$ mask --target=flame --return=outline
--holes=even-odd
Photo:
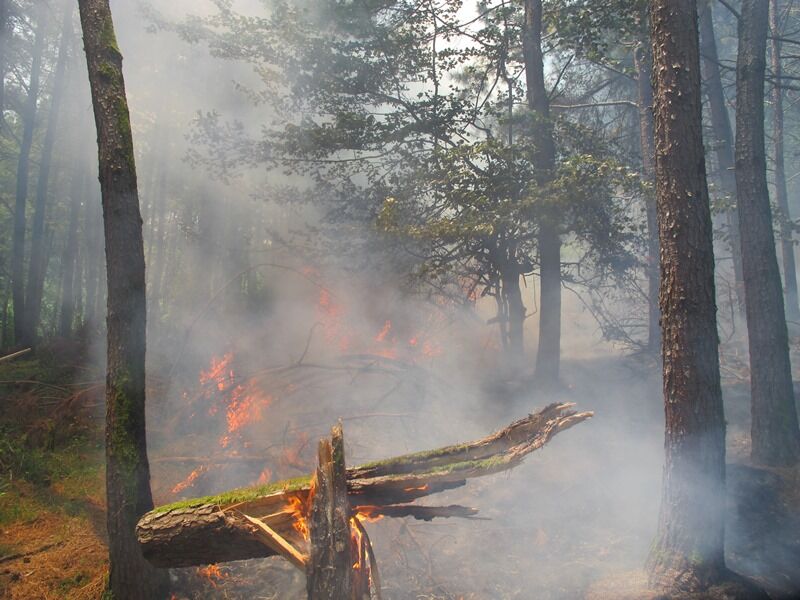
[[[367,522],[372,523],[379,521],[384,518],[384,515],[375,513],[376,507],[370,506],[358,506],[355,516],[361,523]]]
[[[361,560],[364,554],[363,541],[363,536],[357,522],[356,517],[351,517],[350,520],[351,544],[352,550],[352,556],[356,556],[356,560],[351,567],[355,570],[361,570],[362,567]]]
[[[208,467],[204,465],[193,470],[185,479],[174,486],[171,491],[174,494],[178,494],[188,488],[192,487],[196,482],[198,478],[208,470]]]
[[[383,327],[379,333],[374,338],[375,342],[384,342],[391,330],[392,324],[391,320],[386,320]]]
[[[206,578],[212,586],[216,588],[218,584],[218,582],[226,578],[228,574],[222,572],[217,564],[211,564],[205,567],[198,568],[197,573],[201,576]]]
[[[293,495],[288,498],[287,508],[293,517],[292,527],[306,540],[310,540],[310,534],[307,517],[310,512],[311,503],[314,488],[312,483],[311,491],[305,501],[298,495]]]
[[[272,397],[259,391],[252,380],[246,386],[238,385],[232,390],[226,411],[227,434],[220,439],[220,445],[227,448],[233,439],[240,436],[240,430],[245,426],[261,421],[263,417],[263,412],[272,401]]]
[[[416,487],[410,487],[404,488],[405,493],[406,492],[419,491],[424,491],[428,490],[429,486],[428,484],[426,484]]]
[[[234,374],[230,367],[233,357],[233,352],[227,352],[222,358],[212,357],[211,361],[211,365],[209,369],[205,371],[201,371],[199,378],[201,384],[204,385],[211,383],[220,391],[224,391],[234,378]]]

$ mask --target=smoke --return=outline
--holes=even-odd
[[[331,220],[303,180],[258,166],[232,171],[208,168],[200,128],[208,122],[256,133],[275,116],[269,105],[252,101],[261,80],[248,64],[215,58],[203,44],[189,44],[172,30],[154,27],[152,8],[170,23],[213,12],[215,3],[192,0],[153,1],[152,7],[120,0],[112,1],[132,117],[148,268],[149,449],[157,503],[310,473],[314,464],[317,440],[342,418],[349,465],[480,437],[551,401],[573,401],[596,417],[559,436],[511,473],[470,481],[466,487],[432,497],[431,504],[458,503],[480,509],[479,519],[420,522],[386,519],[367,526],[374,544],[387,598],[577,598],[608,575],[641,568],[656,528],[663,457],[663,412],[658,366],[626,357],[602,338],[595,321],[575,295],[564,291],[563,391],[545,392],[530,384],[537,332],[534,317],[526,320],[527,369],[522,377],[508,378],[496,325],[487,324],[497,309],[488,297],[467,306],[408,283],[408,260],[367,224]],[[303,597],[304,578],[277,559],[225,566],[214,584],[218,597]],[[75,121],[61,152],[78,155],[88,170],[95,162],[89,94],[75,92]],[[534,280],[522,291],[529,314],[537,311]],[[89,89],[82,69],[72,69],[75,90]],[[87,210],[99,210],[99,190],[91,185]],[[99,323],[94,348],[101,364],[104,348]],[[237,8],[257,15],[262,3],[236,3]]]

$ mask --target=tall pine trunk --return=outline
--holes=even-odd
[[[702,65],[705,82],[705,90],[709,103],[714,147],[719,171],[719,179],[722,192],[733,201],[737,198],[736,183],[734,171],[734,145],[732,129],[724,95],[712,16],[711,4],[710,0],[702,0],[700,10],[700,32]],[[733,264],[734,283],[737,302],[740,312],[744,307],[744,287],[742,271],[741,243],[739,236],[739,219],[737,210],[732,208],[726,211],[730,246]]]
[[[47,126],[42,148],[37,184],[31,235],[31,247],[25,299],[25,328],[33,341],[36,337],[36,333],[39,325],[47,262],[45,224],[53,148],[58,127],[65,82],[66,65],[73,34],[72,20],[73,6],[71,2],[64,7],[64,18],[61,31],[61,39],[54,78]]]
[[[10,14],[9,7],[9,0],[0,0],[0,128],[5,127],[4,113],[6,104],[5,97],[5,77],[7,70],[7,52],[9,32],[10,32],[9,21]]]
[[[75,318],[76,302],[75,282],[78,263],[78,226],[81,200],[84,195],[86,174],[76,165],[72,172],[72,180],[70,192],[70,204],[67,237],[61,265],[61,290],[58,331],[61,337],[71,337]]]
[[[766,44],[768,29],[768,3],[764,0],[743,0],[739,27],[739,45],[737,58],[736,159],[736,178],[742,252],[751,378],[751,431],[752,447],[751,456],[754,461],[769,465],[792,465],[800,459],[800,436],[792,383],[787,330],[781,281],[775,248],[772,218],[767,185],[764,131],[764,81],[766,65]]]
[[[772,93],[773,103],[774,182],[775,186],[775,199],[780,215],[780,242],[783,264],[784,277],[783,281],[786,316],[788,320],[796,323],[800,322],[800,307],[798,303],[798,287],[791,218],[789,208],[784,155],[784,123],[783,90],[779,17],[777,0],[770,0],[770,26],[772,30],[771,47],[771,63],[774,82]]]
[[[652,69],[652,54],[649,44],[649,39],[645,39],[635,53],[635,63],[637,74],[639,130],[640,136],[640,147],[642,155],[642,173],[645,183],[654,187],[655,183],[653,103],[653,93],[651,81]],[[659,270],[658,266],[659,254],[658,231],[654,190],[647,189],[645,193],[645,208],[646,212],[648,256],[646,262],[646,273],[648,284],[647,348],[652,352],[660,348],[660,315],[658,298],[659,294]]]
[[[560,363],[561,314],[560,224],[557,212],[549,207],[540,218],[538,239],[540,271],[539,339],[536,363],[536,376],[544,385],[552,385],[558,382]],[[543,188],[550,182],[554,174],[556,154],[548,95],[544,82],[544,66],[542,48],[542,0],[524,0],[523,55],[525,65],[528,107],[532,114],[532,125],[531,138],[536,147],[533,160],[538,185]]]
[[[36,31],[27,98],[22,116],[23,124],[23,131],[18,158],[12,251],[12,300],[14,316],[14,335],[16,344],[27,344],[31,342],[31,333],[26,326],[24,267],[27,223],[26,214],[29,183],[30,157],[36,121],[41,72],[41,64],[45,38],[47,6],[42,2],[38,8],[36,16]]]
[[[657,209],[660,243],[663,385],[665,408],[665,459],[658,531],[647,562],[652,585],[688,591],[702,590],[720,579],[724,573],[725,431],[719,369],[714,276],[713,236],[703,148],[697,17],[695,0],[652,0],[651,5],[651,33],[654,68],[655,153]]]
[[[135,534],[137,519],[153,507],[146,447],[145,414],[145,364],[146,310],[144,253],[132,135],[122,69],[122,57],[117,44],[108,0],[78,0],[97,132],[106,251],[108,292],[107,311],[106,450],[107,523],[109,539],[109,589],[116,599],[149,600],[164,597],[167,580],[164,575],[149,565],[142,556]]]

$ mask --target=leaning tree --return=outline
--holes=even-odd
[[[99,176],[102,195],[108,284],[107,327],[106,430],[105,434],[107,515],[110,566],[109,589],[115,599],[151,600],[165,595],[167,578],[144,561],[136,539],[135,529],[138,518],[153,507],[145,432],[145,337],[146,325],[145,269],[142,230],[131,127],[122,69],[122,56],[116,41],[113,22],[108,0],[78,0],[96,125],[99,157]]]

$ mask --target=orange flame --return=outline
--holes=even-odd
[[[185,479],[174,486],[171,491],[174,494],[178,494],[188,488],[192,487],[196,482],[199,476],[206,472],[209,468],[206,466],[200,466],[192,471]]]
[[[293,517],[292,527],[306,540],[310,540],[310,534],[307,517],[310,511],[311,501],[313,494],[313,486],[312,490],[305,501],[298,495],[293,495],[288,498],[287,508]]]
[[[376,507],[366,506],[358,506],[355,516],[361,523],[367,522],[372,523],[379,521],[384,518],[384,515],[375,513]]]
[[[222,572],[217,564],[212,564],[205,567],[198,568],[197,573],[201,576],[206,578],[212,586],[216,588],[219,581],[225,579],[228,575]]]
[[[419,491],[425,491],[427,490],[429,486],[428,484],[426,484],[416,487],[410,487],[404,488],[405,493],[406,492]]]
[[[263,412],[272,401],[272,397],[263,393],[250,381],[246,387],[239,385],[233,390],[226,410],[227,434],[220,439],[220,445],[227,448],[233,439],[239,435],[241,429],[245,426],[261,421],[263,417]]]

